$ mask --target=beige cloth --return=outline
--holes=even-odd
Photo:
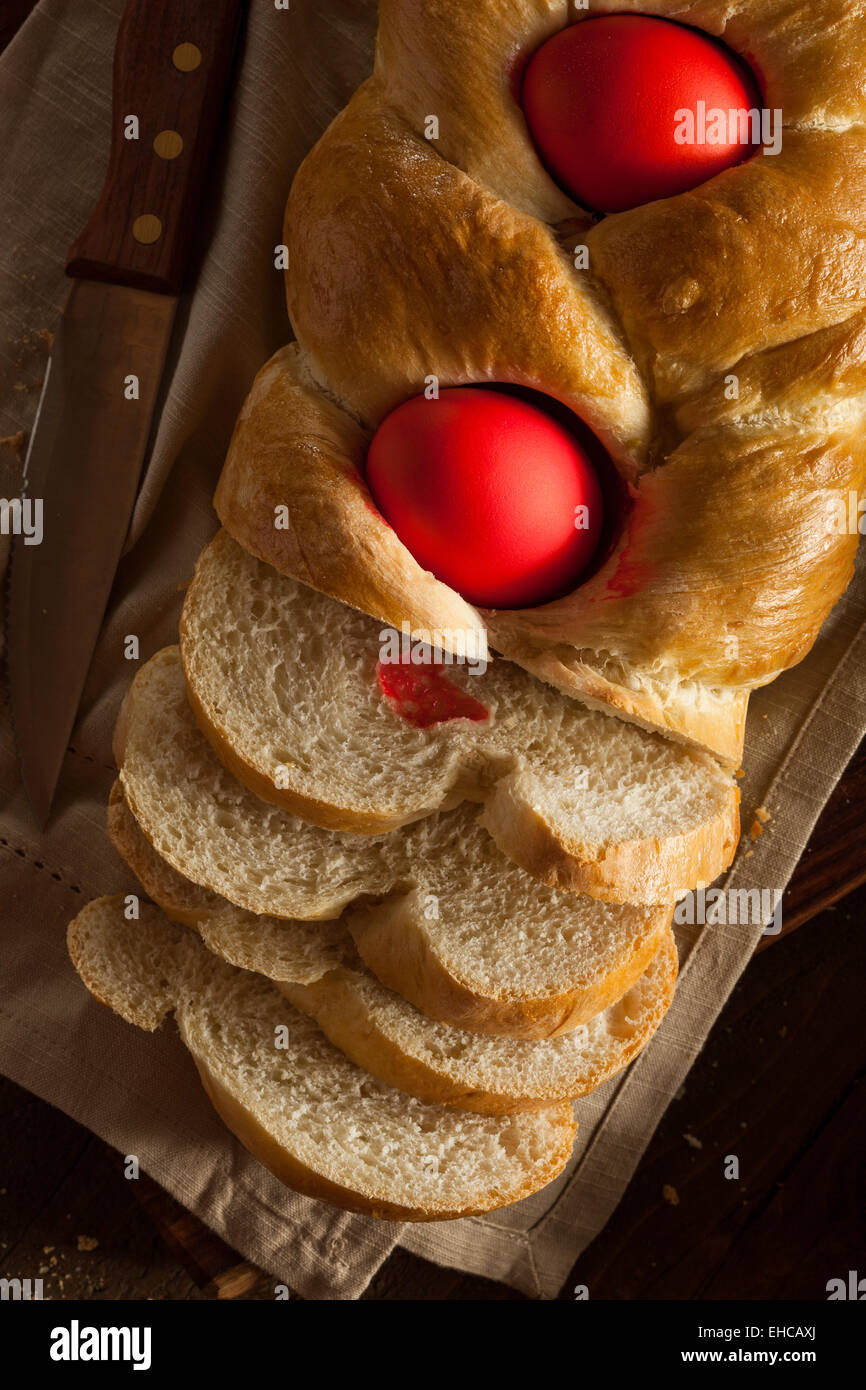
[[[20,792],[7,718],[0,713],[0,923],[4,959],[0,984],[0,1065],[7,1075],[59,1107],[127,1154],[239,1251],[308,1298],[357,1299],[395,1243],[440,1263],[499,1279],[538,1297],[555,1296],[576,1257],[610,1216],[668,1102],[680,1085],[753,948],[759,928],[686,929],[681,933],[682,971],[676,1002],[660,1034],[626,1074],[579,1103],[580,1138],[569,1172],[548,1190],[504,1212],[479,1219],[412,1227],[353,1217],[286,1191],[236,1144],[212,1113],[173,1026],[149,1038],[93,1003],[73,973],[63,945],[66,922],[88,898],[131,885],[104,835],[105,802],[112,779],[110,735],[118,704],[132,673],[123,656],[123,636],[138,633],[143,659],[175,638],[181,586],[216,524],[209,502],[235,415],[256,369],[288,336],[280,276],[272,264],[286,191],[298,161],[370,68],[375,6],[371,0],[298,0],[285,12],[268,0],[252,0],[227,137],[201,220],[202,263],[195,292],[181,305],[164,410],[49,830],[40,836]],[[112,44],[123,0],[42,0],[0,61],[0,149],[2,153],[0,435],[31,427],[47,348],[39,332],[55,327],[66,289],[62,269],[66,246],[85,222],[101,185],[108,146]],[[851,588],[806,663],[754,698],[748,731],[744,812],[764,801],[774,818],[748,859],[742,851],[731,877],[738,886],[784,886],[821,809],[866,727],[864,696],[866,585],[860,580]]]

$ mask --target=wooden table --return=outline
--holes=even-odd
[[[866,1153],[866,1095],[858,1083],[866,1061],[866,1038],[861,1024],[866,983],[862,930],[866,911],[866,835],[861,827],[866,796],[866,752],[860,750],[826,808],[785,896],[785,934],[763,940],[687,1079],[683,1096],[671,1104],[611,1222],[578,1261],[561,1297],[577,1282],[588,1284],[593,1298],[820,1298],[828,1279],[862,1266],[866,1227],[861,1174]],[[119,1155],[65,1116],[8,1082],[0,1081],[0,1245],[3,1267],[44,1279],[46,1297],[131,1299],[272,1298],[272,1279],[250,1266],[147,1178],[131,1185],[121,1175]],[[372,1299],[497,1300],[521,1298],[501,1286],[446,1270],[398,1250],[379,1271],[365,1297]],[[741,1158],[742,1182],[721,1181],[720,1156],[734,1150]],[[678,1205],[664,1199],[665,1188],[676,1190]]]
[[[866,755],[861,749],[830,801],[785,895],[783,934],[763,940],[688,1078],[683,1096],[671,1105],[611,1221],[578,1262],[561,1295],[569,1299],[574,1282],[587,1283],[593,1298],[820,1298],[827,1280],[863,1263],[866,1212],[859,1183],[866,1143],[866,1104],[859,1081],[866,1057],[862,1018],[866,979],[860,927],[866,913],[866,836],[861,827],[866,794]],[[250,1266],[149,1180],[125,1182],[117,1154],[57,1111],[0,1077],[0,1252],[3,1266],[44,1280],[46,1297],[136,1299],[271,1298],[273,1280]],[[389,1258],[364,1297],[372,1299],[518,1300],[521,1296],[500,1286],[432,1265],[401,1251]],[[35,0],[4,0],[0,21],[0,53],[33,7]],[[739,1184],[720,1180],[719,1156],[737,1146],[743,1177]],[[678,1204],[665,1200],[663,1190],[675,1189]]]

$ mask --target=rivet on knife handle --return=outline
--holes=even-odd
[[[210,149],[228,83],[243,0],[181,0],[155,5],[148,0],[129,0],[121,22],[115,51],[111,155],[104,189],[88,225],[70,249],[66,272],[80,278],[102,280],[175,295],[180,292],[188,249],[199,208],[199,198]]]

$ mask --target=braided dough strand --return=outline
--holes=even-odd
[[[690,192],[594,222],[552,183],[534,152],[517,99],[522,66],[539,44],[574,18],[564,0],[382,0],[375,70],[301,166],[290,194],[284,236],[291,252],[286,295],[298,346],[277,355],[257,380],[233,440],[215,502],[222,522],[238,541],[277,568],[391,623],[443,629],[487,627],[494,647],[568,693],[738,761],[749,692],[804,656],[851,575],[857,535],[830,525],[836,503],[864,487],[864,367],[866,340],[866,2],[825,0],[819,13],[799,0],[624,0],[593,5],[592,13],[633,11],[687,22],[722,38],[753,63],[768,107],[784,114],[782,152],[754,157]],[[593,576],[569,596],[531,610],[481,614],[419,566],[376,511],[362,478],[368,436],[392,408],[424,390],[431,376],[443,387],[495,380],[540,390],[574,410],[602,440],[630,491],[618,545]],[[288,506],[289,530],[274,531],[274,506]],[[577,244],[589,248],[589,270],[574,268]],[[438,138],[425,138],[430,115],[438,119]]]

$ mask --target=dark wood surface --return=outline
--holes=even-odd
[[[849,765],[825,808],[791,880],[783,901],[783,927],[779,937],[764,937],[757,950],[764,950],[866,882],[866,826],[863,821],[866,804],[866,743]]]

